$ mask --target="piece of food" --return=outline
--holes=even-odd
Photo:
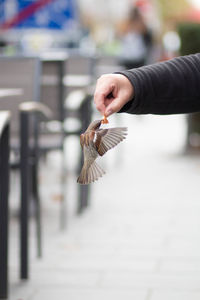
[[[101,122],[103,124],[108,124],[109,122],[105,115],[104,116]]]

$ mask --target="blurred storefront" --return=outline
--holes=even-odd
[[[21,51],[39,51],[53,46],[68,47],[76,46],[80,38],[81,32],[79,10],[76,1],[72,0],[2,0],[0,4],[0,34],[1,40],[7,41],[10,44],[17,44],[17,47],[21,48]]]
[[[194,5],[195,0],[117,0],[58,0],[1,0],[0,5],[0,50],[10,54],[13,52],[38,52],[53,48],[81,48],[87,51],[99,51],[109,55],[118,55],[121,47],[120,40],[123,27],[127,20],[130,11],[133,7],[137,7],[143,16],[146,23],[152,32],[154,37],[155,51],[155,60],[161,60],[170,58],[178,53],[179,43],[174,34],[177,22],[180,22],[186,15],[193,19],[195,22],[199,20],[199,13]],[[176,42],[176,49],[166,49],[170,37]],[[165,39],[162,37],[166,34]]]
[[[127,17],[128,13],[133,6],[138,6],[147,21],[155,31],[160,25],[158,15],[156,11],[155,0],[121,0],[117,1],[111,0],[107,1],[99,0],[94,1],[88,0],[27,0],[2,0],[0,4],[0,38],[3,45],[5,41],[11,45],[17,45],[23,51],[39,51],[44,48],[55,47],[59,48],[78,47],[99,47],[112,54],[117,52],[118,42],[118,33],[121,25]]]

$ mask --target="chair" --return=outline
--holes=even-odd
[[[41,102],[49,106],[54,113],[54,122],[46,122],[47,127],[48,125],[47,132],[52,124],[55,125],[54,139],[56,142],[56,133],[58,137],[61,131],[62,137],[61,141],[50,145],[46,149],[47,152],[51,149],[64,149],[63,145],[64,139],[72,135],[79,136],[87,124],[89,124],[91,117],[91,92],[89,92],[89,88],[95,77],[95,66],[96,58],[93,56],[83,54],[78,51],[71,50],[66,53],[49,53],[46,55],[42,55],[42,81]],[[64,205],[65,205],[64,197],[61,206],[61,228],[65,228],[66,219]],[[84,207],[83,202],[87,203],[89,201],[80,198],[84,195],[79,191],[78,210],[76,211],[81,212],[83,207]],[[62,180],[65,180],[66,171],[63,167],[63,173]],[[64,160],[63,166],[67,165],[67,160]],[[44,139],[43,140],[48,146],[48,141]],[[78,170],[80,168],[81,160],[79,162]],[[56,127],[57,125],[58,131],[56,132]],[[81,191],[85,188],[80,188]]]
[[[73,91],[77,89],[86,88],[91,85],[95,81],[96,75],[96,56],[83,53],[79,51],[75,50],[72,50],[68,52],[68,57],[66,65],[66,73],[63,79],[63,83],[66,89],[66,93],[67,95],[72,91]]]
[[[40,116],[44,119],[48,119],[52,117],[52,114],[49,108],[38,102],[25,102],[20,104],[19,108],[20,112],[20,164],[21,184],[20,227],[20,263],[20,273],[22,279],[28,279],[29,273],[29,245],[28,241],[29,233],[29,211],[30,199],[31,195],[34,197],[35,205],[36,233],[37,231],[37,253],[40,258],[42,254],[41,239],[41,220],[40,203],[40,199],[38,191],[38,184],[37,180],[38,176],[38,168],[40,151],[39,140],[39,121],[38,117]]]
[[[9,177],[9,137],[10,117],[10,113],[5,111],[0,113],[0,299],[4,299],[8,297],[8,234],[9,236],[8,227],[8,215],[9,215],[8,211]]]
[[[41,149],[46,152],[59,149],[63,151],[64,135],[63,127],[64,115],[65,117],[64,109],[65,89],[63,84],[63,80],[66,70],[66,62],[69,56],[65,53],[61,52],[54,53],[55,52],[44,53],[40,56],[42,69],[41,86],[41,102],[48,106],[51,110],[53,114],[52,119],[45,123],[46,127],[43,130]]]
[[[92,99],[93,95],[90,88],[86,89],[76,90],[70,93],[66,99],[65,103],[65,107],[68,113],[68,117],[64,124],[65,135],[68,136],[74,135],[78,137],[80,136],[80,134],[86,130],[91,121],[92,113]],[[79,186],[78,189],[79,194],[78,199],[77,213],[79,214],[88,206],[89,202],[89,186]],[[80,150],[77,171],[77,177],[80,172],[83,164],[83,154],[80,146]]]
[[[22,103],[30,105],[28,101],[32,100],[35,104],[40,105],[39,101],[40,91],[40,60],[36,57],[23,57],[19,56],[11,57],[4,57],[0,56],[0,69],[4,71],[0,73],[0,90],[5,87],[9,90],[22,90],[21,94],[11,94],[4,98],[0,98],[0,110],[10,109],[11,113],[10,142],[12,152],[15,154],[9,162],[11,169],[21,169],[21,202],[22,206],[20,210],[24,211],[23,205],[27,202],[31,193],[33,196],[34,203],[36,210],[37,242],[38,246],[37,248],[38,256],[41,256],[41,244],[40,221],[39,202],[37,178],[38,152],[39,153],[36,133],[38,132],[38,127],[37,120],[31,120],[32,127],[31,136],[31,142],[29,136],[24,138],[19,134],[23,135],[23,130],[26,130],[28,125],[23,125],[20,132],[20,113],[19,108]],[[24,266],[27,259],[23,249],[25,248],[24,235],[23,230],[27,230],[23,224],[24,228],[21,231],[21,270],[20,274],[23,279],[28,278],[28,272],[24,270]],[[27,147],[29,147],[28,155],[28,159],[33,162],[32,166],[29,170],[31,173],[31,178],[29,183],[28,176],[26,176],[26,168],[22,166],[25,162],[26,155],[22,151],[25,141],[30,142]],[[21,218],[19,222],[24,222]],[[18,74],[20,69],[20,75]],[[24,199],[25,196],[26,202]]]
[[[96,77],[96,65],[97,59],[95,55],[85,54],[80,51],[76,50],[72,50],[68,52],[68,57],[66,65],[66,74],[63,80],[64,85],[66,90],[65,110],[64,133],[66,137],[73,135],[77,136],[79,138],[80,134],[85,131],[91,121],[92,113],[92,101],[93,93],[92,86],[95,81]],[[77,213],[79,214],[88,206],[89,202],[89,186],[79,186],[78,189],[79,195],[78,200]],[[82,166],[83,160],[83,155],[80,146],[79,161],[77,171],[77,175],[80,171]]]
[[[19,141],[18,137],[19,129],[18,108],[20,103],[28,101],[40,101],[40,83],[41,63],[38,57],[34,57],[28,56],[27,57],[21,56],[11,56],[13,57],[0,56],[0,89],[4,88],[12,90],[16,90],[21,91],[21,93],[10,95],[1,99],[0,104],[0,110],[9,110],[12,116],[11,121],[11,149],[19,148]]]
[[[52,119],[61,122],[64,120],[64,100],[66,96],[64,87],[63,83],[63,79],[66,73],[66,68],[68,57],[67,53],[59,52],[52,52],[48,53],[44,53],[40,56],[42,68],[41,75],[42,73],[41,96],[41,102],[48,106],[52,110],[53,114]]]
[[[64,187],[66,183],[65,157],[64,152],[64,137],[65,139],[63,123],[65,116],[64,100],[66,95],[65,92],[65,88],[63,84],[63,80],[66,70],[66,62],[69,56],[65,53],[56,52],[52,52],[48,53],[43,53],[40,57],[42,66],[41,97],[41,102],[49,107],[53,113],[51,119],[43,125],[42,132],[40,142],[40,149],[45,156],[49,151],[57,150],[61,150],[62,159],[61,172],[61,191],[60,228],[63,229],[66,227],[66,219],[65,198]]]
[[[53,112],[53,120],[61,123],[57,125],[58,131],[62,129],[64,130],[64,134],[68,135],[68,131],[65,125],[63,129],[63,122],[70,117],[71,113],[66,105],[66,98],[71,100],[72,97],[70,95],[72,91],[83,90],[88,90],[88,87],[93,83],[95,74],[95,66],[96,58],[93,56],[83,54],[76,50],[72,50],[65,53],[61,52],[56,53],[52,52],[45,54],[41,55],[42,67],[42,77],[41,98],[41,102],[48,106]]]

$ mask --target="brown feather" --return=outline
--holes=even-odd
[[[113,148],[122,141],[126,137],[127,133],[126,134],[127,128],[123,127],[118,127],[120,128],[102,129],[97,130],[96,135],[97,135],[96,146],[97,152],[98,152],[100,156],[102,156],[109,150]]]
[[[123,127],[106,129],[99,129],[101,124],[101,120],[97,120],[92,122],[84,133],[80,135],[80,143],[83,149],[84,161],[83,167],[80,175],[77,180],[78,183],[83,184],[88,184],[95,181],[105,173],[101,168],[95,161],[98,155],[103,156],[106,152],[114,147],[119,143],[126,137],[127,133],[127,128]]]

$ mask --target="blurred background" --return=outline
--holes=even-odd
[[[76,180],[82,166],[83,160],[78,137],[87,127],[91,120],[101,118],[93,104],[93,95],[96,81],[100,75],[167,60],[177,56],[200,52],[200,0],[20,0],[0,0],[0,111],[10,111],[10,155],[7,167],[10,175],[7,183],[3,182],[5,176],[0,174],[0,181],[9,185],[8,203],[9,249],[0,253],[8,254],[8,269],[5,275],[0,274],[0,279],[7,278],[3,291],[0,283],[0,298],[17,300],[64,299],[76,300],[83,299],[106,299],[169,300],[200,299],[199,285],[200,279],[200,219],[199,183],[200,177],[200,113],[184,115],[158,116],[153,115],[139,116],[119,114],[110,117],[108,126],[128,126],[128,135],[126,140],[98,161],[107,174],[97,182],[85,187],[77,185]]]
[[[122,38],[130,26],[131,20],[131,10],[137,8],[142,17],[145,24],[151,32],[156,49],[155,58],[157,60],[169,57],[177,54],[180,48],[180,43],[179,38],[176,34],[178,24],[184,22],[199,23],[199,1],[191,0],[179,0],[174,3],[173,1],[155,0],[129,0],[111,1],[70,0],[34,1],[2,0],[0,6],[1,51],[6,54],[21,53],[37,53],[48,49],[64,48],[79,48],[87,51],[97,51],[112,55],[119,55],[122,47]]]

